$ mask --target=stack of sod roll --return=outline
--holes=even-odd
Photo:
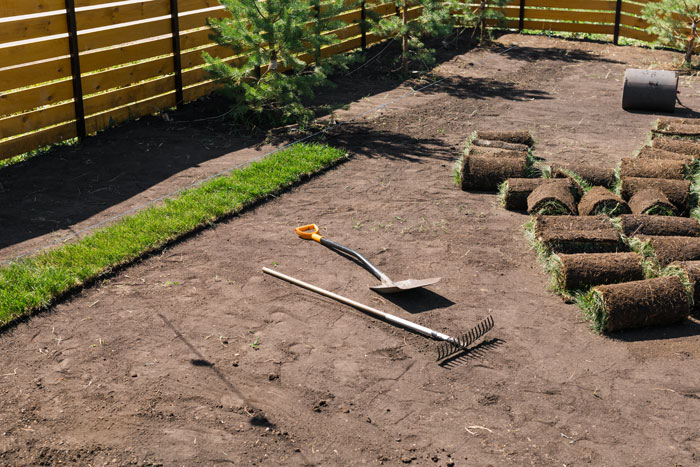
[[[606,333],[647,326],[665,325],[685,320],[694,306],[696,294],[700,298],[700,263],[700,212],[697,194],[700,190],[700,120],[660,119],[649,143],[634,157],[623,158],[617,168],[605,168],[584,164],[541,164],[534,157],[532,135],[524,131],[506,133],[474,132],[458,168],[461,189],[479,191],[498,191],[501,204],[508,210],[525,211],[532,216],[525,226],[526,234],[551,278],[550,289],[568,301],[577,303],[595,330]],[[509,163],[498,165],[508,157]],[[518,165],[512,161],[518,155]]]

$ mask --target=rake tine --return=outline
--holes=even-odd
[[[465,334],[456,338],[452,338],[442,343],[438,347],[438,361],[462,351],[466,351],[471,344],[480,338],[492,329],[494,325],[493,317],[490,315],[483,320]]]

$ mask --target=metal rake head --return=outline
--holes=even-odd
[[[494,321],[491,315],[490,315],[479,323],[467,333],[457,338],[451,338],[452,340],[442,342],[438,347],[438,360],[441,360],[462,351],[466,351],[471,344],[491,330],[494,325]]]

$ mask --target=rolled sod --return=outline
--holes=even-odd
[[[518,211],[527,211],[527,197],[546,179],[538,178],[509,178],[504,183],[505,185],[501,188],[503,196],[502,199],[504,207],[509,210]]]
[[[503,149],[517,151],[527,151],[529,148],[529,146],[525,144],[510,143],[505,141],[493,140],[479,139],[477,138],[471,142],[471,146],[478,146],[483,147]]]
[[[695,157],[700,157],[700,142],[684,139],[672,138],[664,136],[656,136],[652,141],[652,148],[687,155]]]
[[[651,147],[645,146],[639,152],[637,157],[641,160],[651,159],[656,160],[672,160],[681,161],[687,165],[691,164],[696,160],[693,156]]]
[[[638,235],[634,237],[650,243],[653,248],[656,260],[662,268],[673,262],[680,261],[695,261],[700,260],[700,237],[672,236],[656,236]]]
[[[477,156],[469,155],[463,157],[463,161],[461,169],[461,186],[462,190],[492,191],[497,191],[500,184],[509,178],[527,178],[528,170],[528,156],[522,153],[519,157],[507,157]]]
[[[665,135],[670,135],[692,137],[696,137],[700,136],[700,124],[689,124],[669,123],[662,126],[660,125],[654,132]]]
[[[581,199],[578,205],[578,213],[582,216],[589,216],[601,214],[612,216],[616,216],[630,213],[630,208],[624,200],[606,188],[601,186],[595,186],[586,193]]]
[[[657,278],[595,287],[592,293],[598,295],[599,306],[591,318],[598,329],[607,332],[613,332],[628,329],[651,326],[672,324],[683,320],[688,317],[690,310],[688,298],[684,284],[678,276],[669,276]]]
[[[636,253],[626,253],[601,253],[567,254],[558,255],[560,266],[557,280],[561,289],[572,290],[582,289],[593,286],[640,280],[644,279],[644,274],[642,266],[642,257]]]
[[[553,252],[566,254],[583,253],[610,253],[624,250],[624,246],[621,242],[617,231],[607,216],[536,216],[535,221],[535,235],[537,239]]]
[[[671,203],[661,190],[654,188],[639,190],[629,199],[629,206],[633,214],[640,214],[668,216],[673,216],[676,212],[675,206]]]
[[[552,176],[556,178],[568,178],[570,173],[577,175],[587,182],[594,186],[601,186],[611,188],[615,182],[615,170],[612,168],[606,168],[597,166],[581,164],[553,164],[551,167]]]
[[[560,180],[551,179],[547,179],[540,184],[527,198],[527,210],[530,214],[553,215],[577,215],[577,207],[573,192],[574,188],[573,183],[567,180],[568,183],[564,183]]]
[[[527,152],[521,151],[510,150],[498,148],[485,147],[479,146],[470,146],[468,153],[470,155],[474,155],[495,157],[504,158],[517,158],[527,154]]]
[[[477,132],[477,139],[482,140],[493,140],[516,144],[522,144],[530,147],[534,145],[534,140],[531,134],[528,130],[504,131],[480,131]]]
[[[700,309],[700,261],[686,261],[682,262],[675,262],[669,265],[670,268],[677,268],[683,271],[691,284],[693,292],[693,299],[694,305],[693,307],[696,311]]]
[[[700,224],[697,219],[681,217],[638,215],[620,215],[620,225],[624,235],[630,237],[637,235],[666,236],[681,236],[698,237],[700,234]]]
[[[626,158],[621,159],[620,177],[660,178],[663,179],[676,179],[681,180],[685,178],[686,166],[683,161],[662,159]]]
[[[700,119],[694,118],[678,118],[660,117],[657,121],[657,128],[664,128],[670,125],[700,125]]]
[[[622,177],[621,186],[621,194],[622,198],[629,201],[632,196],[637,192],[644,189],[655,188],[661,190],[668,199],[677,209],[680,213],[684,213],[688,207],[688,202],[690,191],[690,181],[686,180],[673,180],[653,178]]]

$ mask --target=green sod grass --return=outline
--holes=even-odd
[[[79,241],[23,259],[0,268],[0,325],[4,325],[22,316],[49,306],[62,296],[97,278],[150,253],[189,233],[235,213],[300,181],[305,177],[323,170],[346,158],[345,151],[323,145],[299,144],[269,156],[244,168],[185,191],[175,198],[166,200],[161,205],[153,206],[103,229],[98,230]]]
[[[694,290],[695,284],[691,280],[683,269],[676,265],[671,264],[665,267],[660,273],[660,277],[675,276],[679,277],[686,291],[686,293],[691,309],[694,307]]]
[[[608,315],[605,309],[604,301],[602,295],[594,288],[593,288],[585,292],[580,293],[576,295],[576,303],[581,310],[584,316],[590,322],[592,330],[601,333],[606,329]]]

